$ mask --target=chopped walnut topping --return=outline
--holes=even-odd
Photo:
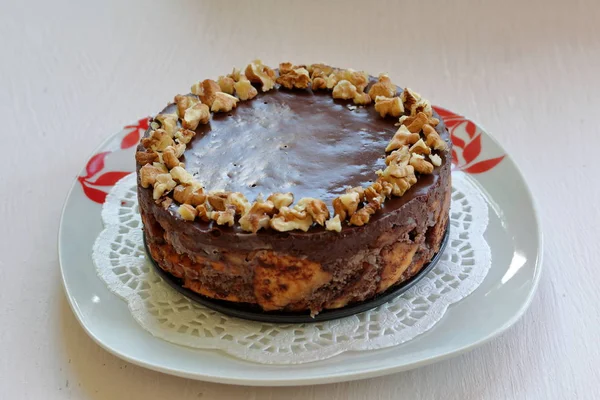
[[[158,162],[155,162],[151,165],[157,168],[164,173],[168,173],[169,171],[166,166],[162,163]]]
[[[240,218],[239,222],[242,229],[246,231],[255,233],[262,228],[265,228],[269,226],[271,216],[275,211],[274,205],[270,201],[264,202],[260,202],[256,201],[251,207],[249,211]]]
[[[336,215],[339,215],[341,220],[345,220],[347,217],[351,217],[356,211],[358,207],[360,200],[360,196],[357,192],[352,192],[341,195],[333,200],[332,204]]]
[[[208,193],[207,200],[214,210],[219,211],[225,211],[226,209],[228,198],[231,192],[215,192],[217,191]]]
[[[363,207],[353,214],[349,221],[350,224],[357,226],[362,226],[370,220],[370,216],[374,214],[380,207],[380,203],[376,200],[374,200]]]
[[[284,232],[297,229],[307,232],[313,222],[312,216],[306,211],[301,211],[287,207],[282,207],[279,211],[270,221],[270,226],[274,229],[280,232]]]
[[[303,89],[307,88],[311,80],[309,74],[307,70],[303,68],[296,68],[282,74],[280,69],[280,76],[276,80],[277,83],[283,86],[288,89],[298,88]]]
[[[399,97],[388,98],[388,97],[379,96],[375,98],[375,110],[383,117],[390,115],[394,117],[398,117],[405,111]]]
[[[332,95],[334,99],[352,99],[356,96],[358,92],[356,87],[350,81],[346,80],[341,80],[334,86]]]
[[[213,80],[209,79],[205,79],[204,81],[198,82],[194,84],[191,88],[191,92],[196,95],[198,95],[202,103],[206,104],[207,106],[211,107],[215,98],[215,94],[222,91],[218,83]]]
[[[346,193],[358,193],[359,195],[359,200],[362,201],[364,200],[365,193],[365,189],[364,188],[360,186],[355,186],[357,187],[353,187],[346,190]]]
[[[140,176],[141,184],[143,188],[147,188],[155,184],[157,176],[164,173],[164,171],[153,165],[147,164],[140,168]]]
[[[220,91],[226,93],[230,95],[234,95],[234,88],[235,80],[232,78],[228,76],[220,76],[217,81],[220,88]]]
[[[310,198],[302,198],[293,209],[300,211],[305,211],[312,217],[313,221],[322,226],[329,217],[329,211],[326,204],[322,201],[318,199]]]
[[[421,131],[424,124],[426,124],[428,120],[428,118],[426,114],[422,112],[418,112],[410,124],[407,125],[405,124],[407,128],[410,132],[417,133]]]
[[[293,64],[289,62],[284,62],[279,64],[279,71],[280,75],[289,73],[290,72],[294,69]]]
[[[342,227],[339,215],[335,215],[335,216],[331,218],[325,222],[326,230],[331,231],[341,232]]]
[[[439,123],[440,122],[438,118],[432,117],[430,117],[428,121],[428,124],[432,126],[432,127],[436,127]]]
[[[373,199],[378,199],[374,201],[379,201],[379,203],[383,203],[386,197],[383,186],[380,182],[375,182],[365,190],[365,198],[367,202],[370,202],[375,200]]]
[[[170,135],[172,138],[175,133],[177,129],[178,116],[175,114],[158,114],[154,119],[154,121],[158,121],[160,124],[160,128]]]
[[[237,106],[238,98],[235,97],[223,92],[218,92],[215,94],[215,98],[210,111],[217,112],[228,112]]]
[[[326,84],[327,89],[332,89],[337,85],[340,80],[342,80],[341,76],[337,73],[333,72],[326,77],[328,78],[325,78]]]
[[[186,129],[195,130],[199,124],[199,123],[206,124],[209,122],[210,117],[210,113],[209,109],[207,105],[202,103],[198,103],[185,110],[184,116],[182,122],[182,126]]]
[[[233,226],[235,219],[235,207],[228,205],[226,209],[222,211],[215,211],[211,213],[211,218],[219,225],[224,225]]]
[[[158,129],[151,132],[149,136],[142,139],[141,142],[146,149],[150,149],[154,151],[163,151],[167,147],[173,145],[173,139],[169,133],[162,129]]]
[[[256,83],[262,83],[262,91],[265,92],[270,90],[274,88],[276,75],[274,71],[270,68],[264,65],[261,60],[255,60],[247,66],[245,70],[245,74],[250,81]]]
[[[177,113],[179,117],[183,119],[186,110],[191,107],[200,102],[200,101],[196,96],[184,95],[175,95],[174,101],[177,106]]]
[[[388,182],[391,186],[391,193],[395,196],[402,196],[412,185],[416,183],[417,179],[414,173],[414,167],[410,165],[405,165],[391,164],[382,171],[380,170],[376,172],[380,177],[382,181]]]
[[[380,74],[377,83],[373,84],[368,93],[371,98],[375,98],[379,96],[390,98],[393,98],[396,94],[396,87],[391,81],[387,74]]]
[[[432,111],[431,104],[426,100],[421,98],[421,96],[417,93],[406,87],[402,92],[400,97],[404,105],[404,108],[410,111],[410,115],[415,115],[419,112],[424,112],[428,117],[432,117]]]
[[[198,211],[192,206],[188,204],[181,204],[177,211],[184,220],[190,221],[194,221],[194,220],[198,214]]]
[[[227,204],[233,206],[237,214],[242,215],[247,213],[251,206],[247,199],[242,193],[237,192],[233,192],[229,194],[227,200]]]
[[[187,184],[192,184],[195,182],[194,178],[190,173],[180,166],[177,166],[170,170],[170,174],[174,180],[178,182],[178,183]]]
[[[446,142],[442,139],[434,128],[427,124],[423,125],[423,132],[426,137],[426,144],[431,148],[440,151],[446,150],[447,146]]]
[[[172,190],[173,190],[177,184],[169,173],[164,173],[156,176],[156,180],[154,184],[153,197],[155,201]]]
[[[162,155],[162,159],[164,163],[167,167],[168,169],[172,169],[178,166],[179,166],[179,162],[178,158],[175,153],[176,149],[172,146],[168,146],[163,152]]]
[[[138,151],[135,156],[137,164],[143,165],[152,163],[158,159],[158,154],[155,152],[148,152]]]
[[[231,73],[226,76],[232,79],[236,82],[240,81],[242,75],[240,69],[234,67]],[[244,77],[245,79],[245,76]]]
[[[367,93],[361,92],[363,93],[358,93],[354,96],[353,100],[355,104],[362,105],[367,105],[371,103],[371,98]]]
[[[242,75],[240,80],[234,84],[235,91],[240,100],[245,101],[253,98],[259,93],[256,89],[245,76]]]
[[[431,174],[434,168],[432,164],[425,160],[424,156],[416,153],[412,153],[410,161],[410,165],[414,167],[415,171],[424,174]]]
[[[197,206],[204,203],[206,199],[203,189],[199,185],[195,185],[179,185],[175,187],[173,194],[174,199],[181,204],[189,204],[193,206]]]
[[[340,72],[341,79],[350,81],[357,89],[359,92],[363,92],[368,84],[369,80],[369,76],[366,72],[362,71],[356,71],[352,69],[347,69]]]
[[[410,157],[409,147],[405,145],[390,153],[386,158],[386,165],[396,164],[397,165],[405,165],[409,163]]]
[[[429,157],[431,161],[432,164],[437,167],[441,166],[442,162],[442,160],[440,156],[436,154],[430,154]]]
[[[277,210],[283,207],[289,207],[293,202],[294,198],[293,193],[290,192],[286,193],[274,193],[270,195],[267,199],[267,201],[271,202]]]
[[[330,66],[325,64],[319,63],[315,63],[317,64],[312,64],[307,66],[307,69],[313,79],[316,76],[327,76],[334,72],[334,68]]]
[[[327,83],[325,78],[321,77],[317,77],[312,80],[312,90],[314,91],[323,89],[327,89]]]
[[[428,155],[431,153],[431,150],[425,143],[422,139],[419,139],[414,145],[410,147],[409,152],[414,153]]]
[[[183,144],[185,145],[191,141],[195,135],[195,131],[186,129],[180,129],[175,133],[174,137],[178,143]]]
[[[403,146],[416,143],[420,138],[419,133],[411,133],[403,124],[397,131],[392,138],[388,144],[385,150],[387,152],[400,148]]]
[[[196,207],[196,209],[198,213],[198,218],[206,222],[210,221],[212,212],[207,208],[206,204],[201,204]]]

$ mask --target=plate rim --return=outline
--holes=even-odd
[[[65,214],[69,200],[73,194],[78,182],[76,177],[67,193],[61,210],[57,240],[58,259],[63,289],[69,305],[77,320],[88,336],[103,349],[112,354],[131,363],[148,369],[181,377],[217,383],[253,386],[283,386],[324,384],[364,379],[387,375],[420,367],[461,355],[486,343],[505,332],[517,322],[525,313],[530,306],[537,291],[542,273],[544,240],[538,204],[520,168],[510,153],[505,151],[505,157],[513,166],[525,189],[525,193],[533,211],[532,216],[536,226],[537,239],[536,244],[536,258],[531,261],[533,265],[533,276],[531,287],[527,296],[517,311],[498,328],[486,335],[468,344],[456,348],[448,352],[423,358],[419,360],[396,366],[385,366],[363,369],[359,371],[343,372],[332,372],[320,377],[288,377],[265,379],[258,378],[230,377],[223,375],[207,373],[192,373],[152,363],[119,351],[103,342],[84,322],[84,317],[76,305],[67,285],[65,277],[64,256],[61,246],[61,239],[63,235]],[[472,122],[500,149],[505,150],[498,140],[481,124],[474,119],[464,117]],[[120,128],[106,138],[94,148],[88,159],[113,140],[124,129]],[[231,358],[226,354],[219,351],[214,351],[224,358]],[[435,107],[454,113],[445,107],[437,106]],[[260,368],[263,364],[252,363],[256,368]],[[79,170],[78,177],[85,170],[83,166]],[[170,346],[178,346],[174,344],[167,342]]]

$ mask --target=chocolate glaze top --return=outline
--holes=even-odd
[[[305,90],[288,91],[281,89],[267,92],[252,101],[238,102],[238,107],[229,113],[215,114],[209,125],[202,125],[185,153],[186,169],[212,190],[223,189],[228,191],[243,192],[251,202],[260,192],[266,196],[275,192],[292,192],[296,201],[303,197],[320,198],[328,204],[348,188],[361,185],[366,187],[376,178],[375,171],[385,168],[384,149],[397,128],[393,126],[396,119],[383,120],[372,107],[357,107],[345,101],[334,100],[330,92]]]
[[[214,113],[209,124],[198,126],[196,137],[189,143],[182,159],[187,169],[209,190],[221,189],[243,193],[252,202],[260,192],[266,197],[273,192],[293,192],[296,201],[303,197],[312,197],[324,200],[332,212],[331,201],[349,187],[360,186],[366,187],[377,178],[375,170],[385,168],[385,147],[397,129],[397,118],[381,118],[372,105],[354,108],[352,101],[333,99],[330,91],[288,90],[282,88],[263,93],[259,90],[258,96],[251,100],[238,102],[237,108],[228,113]],[[403,196],[387,199],[380,210],[375,213],[367,226],[357,227],[342,224],[342,234],[363,230],[393,212],[403,208],[414,200],[428,196],[431,189],[438,186],[442,173],[445,181],[449,171],[450,151],[441,152],[443,167],[436,167],[432,175],[418,175],[418,181]],[[191,224],[190,229],[205,232],[242,235],[249,246],[248,236],[304,237],[317,233],[328,236],[337,234],[315,225],[308,232],[296,231],[282,233],[271,230],[261,230],[254,235],[244,231],[236,224],[232,227],[218,225],[213,221],[207,223],[197,220]],[[447,130],[440,118],[440,123],[435,129],[446,142],[450,144]],[[183,221],[177,212],[178,204],[173,203],[166,211],[174,218]],[[176,113],[175,104],[171,104],[160,113]],[[218,237],[213,237],[215,242],[228,239]],[[152,190],[146,189],[150,196]]]

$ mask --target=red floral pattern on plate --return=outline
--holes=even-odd
[[[103,187],[105,188],[114,186],[119,180],[130,173],[130,171],[110,171],[97,175],[105,168],[105,158],[111,151],[105,151],[94,155],[88,162],[85,169],[86,175],[79,176],[78,180],[81,185],[85,195],[91,200],[100,204],[104,203],[107,195],[107,191],[102,190],[97,187]],[[124,126],[124,134],[120,144],[120,149],[126,149],[137,145],[142,135],[147,129],[149,125],[150,118],[139,119],[137,124]]]
[[[460,170],[472,174],[479,174],[490,170],[501,162],[505,155],[487,159],[478,159],[482,150],[481,133],[477,126],[471,121],[462,116],[442,108],[434,106],[435,111],[440,115],[448,128],[453,146],[452,154],[454,170]],[[111,152],[107,151],[94,155],[88,162],[86,166],[86,175],[77,178],[82,187],[84,193],[90,200],[102,204],[106,200],[107,192],[96,187],[102,187],[107,188],[113,186],[123,177],[130,173],[129,171],[108,171],[96,177],[96,175],[104,169],[106,156]],[[121,150],[127,149],[137,145],[143,133],[148,129],[150,118],[142,118],[135,124],[125,126],[120,145]]]
[[[434,106],[435,111],[441,116],[449,131],[451,140],[453,145],[452,156],[452,162],[454,165],[454,170],[461,170],[467,173],[474,174],[482,173],[490,170],[500,163],[504,159],[505,155],[493,158],[485,159],[478,159],[481,153],[482,147],[481,141],[482,137],[481,132],[476,124],[462,116],[440,107]]]

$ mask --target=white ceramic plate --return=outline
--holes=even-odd
[[[141,328],[130,315],[126,303],[111,293],[97,276],[91,258],[92,244],[102,228],[100,213],[106,192],[123,176],[133,171],[135,146],[148,124],[147,118],[125,128],[102,144],[83,170],[70,192],[63,210],[59,234],[59,256],[65,290],[73,311],[87,333],[102,347],[119,357],[147,368],[194,379],[233,384],[275,386],[326,383],[368,378],[410,369],[460,354],[486,342],[515,323],[528,307],[537,286],[541,271],[542,239],[532,197],[519,171],[511,159],[495,141],[479,126],[461,116],[436,107],[450,129],[457,162],[454,168],[468,173],[481,189],[489,202],[490,222],[485,235],[492,252],[492,266],[485,280],[474,293],[449,308],[442,320],[429,331],[402,345],[377,351],[345,353],[327,360],[299,365],[273,366],[256,364],[236,359],[218,351],[192,349],[175,345],[156,338]]]

